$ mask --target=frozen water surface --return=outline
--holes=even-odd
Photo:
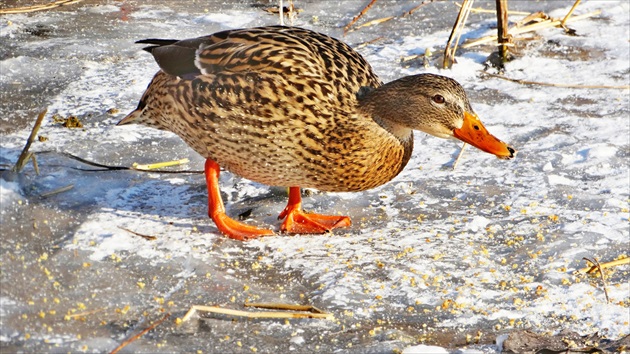
[[[244,243],[221,237],[206,215],[206,194],[203,175],[81,170],[95,168],[67,158],[64,152],[111,166],[191,158],[184,170],[202,170],[202,159],[172,134],[137,126],[113,126],[133,108],[158,66],[133,41],[144,38],[189,38],[225,29],[277,23],[277,18],[262,11],[268,1],[219,2],[131,1],[87,1],[50,11],[0,16],[0,162],[4,167],[0,187],[2,225],[0,319],[0,341],[3,351],[107,352],[170,312],[171,318],[125,348],[124,352],[373,352],[494,352],[500,349],[493,342],[513,330],[527,328],[547,334],[566,329],[586,334],[598,331],[613,339],[629,335],[629,304],[628,265],[607,271],[608,304],[599,278],[573,276],[574,271],[585,266],[584,257],[609,261],[629,253],[629,90],[528,86],[480,75],[493,46],[460,50],[453,70],[437,70],[438,53],[428,69],[418,62],[401,63],[400,57],[432,51],[440,53],[459,8],[447,1],[429,4],[408,17],[352,32],[342,39],[354,46],[379,37],[385,38],[359,49],[385,82],[410,73],[435,72],[458,79],[467,90],[475,108],[491,132],[521,150],[514,161],[502,161],[470,147],[455,170],[451,168],[460,144],[417,133],[414,156],[404,171],[387,185],[362,193],[315,193],[305,199],[305,208],[325,213],[342,212],[354,218],[353,227],[324,236],[277,236]],[[516,59],[506,66],[506,75],[518,79],[580,85],[628,85],[630,80],[629,7],[627,1],[585,1],[576,14],[602,9],[601,15],[570,24],[577,37],[556,28],[539,31],[534,39],[517,42]],[[212,316],[175,324],[192,305],[215,305],[238,309],[247,301],[311,304],[334,314],[335,320],[249,320]],[[248,223],[277,226],[276,216],[287,202],[284,189],[264,186],[224,173],[220,179],[230,215],[252,212]],[[297,1],[302,11],[294,24],[342,38],[342,28],[368,1]],[[47,106],[49,112],[39,133],[48,140],[34,142],[41,175],[28,165],[20,176],[10,173],[38,112]],[[571,2],[513,1],[512,8],[564,16]],[[362,21],[400,14],[420,2],[378,1]],[[495,33],[496,20],[490,13],[471,15],[465,38]],[[79,117],[84,128],[68,129],[53,121],[52,114]],[[41,195],[71,183],[73,190],[47,197]],[[126,230],[157,237],[149,241]],[[491,8],[495,2],[476,2],[476,6]]]

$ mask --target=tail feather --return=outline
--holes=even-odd
[[[159,119],[155,119],[150,112],[146,112],[144,109],[140,107],[130,113],[124,118],[116,124],[118,126],[132,124],[138,124],[150,127],[161,130],[170,130],[169,127],[165,126]]]
[[[157,39],[154,38],[150,39],[145,39],[136,41],[135,43],[142,44],[151,44],[159,46],[168,45],[174,44],[175,43],[179,41],[180,40],[172,39]]]
[[[130,113],[124,118],[119,122],[116,124],[117,126],[131,124],[140,124],[139,118],[140,118],[142,114],[142,110],[140,109],[136,109]]]
[[[178,40],[168,39],[143,39],[145,40],[140,40],[135,42],[135,43],[140,44],[151,44],[151,46],[144,47],[143,50],[148,51],[146,52],[152,53],[154,49],[163,46],[171,45],[178,42]]]
[[[147,39],[136,41],[136,43],[143,44],[151,44],[142,49],[151,53],[162,70],[170,75],[183,77],[194,76],[201,74],[195,63],[196,59],[196,54],[200,46],[213,44],[215,42],[209,37],[200,37],[181,41],[172,39]]]

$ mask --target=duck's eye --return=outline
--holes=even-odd
[[[438,95],[433,96],[432,99],[435,103],[440,104],[444,104],[445,102],[445,98],[441,95],[438,94]]]

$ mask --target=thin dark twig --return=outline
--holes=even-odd
[[[603,288],[605,295],[607,303],[610,303],[609,296],[607,290],[607,285],[605,280],[605,276],[601,266],[597,259],[594,256],[592,260],[585,257],[583,257],[583,259],[595,265],[599,271],[601,279],[602,279]]]
[[[416,6],[408,11],[405,12],[400,16],[405,17],[406,17],[412,14],[419,9],[424,6],[438,0],[424,0],[422,3]]]
[[[61,154],[69,158],[80,162],[84,164],[92,166],[99,167],[109,170],[129,170],[132,168],[125,166],[114,166],[106,165],[95,162],[90,161],[69,153],[65,152],[58,152]],[[53,152],[55,151],[51,151],[49,152]]]
[[[354,47],[355,49],[359,49],[371,44],[375,43],[384,39],[386,38],[382,36],[376,38],[359,44]]]
[[[318,308],[314,306],[310,305],[300,305],[277,303],[245,303],[244,306],[247,307],[253,307],[266,309],[281,310],[306,311],[315,313],[324,314],[325,312]]]
[[[54,195],[68,191],[74,188],[74,186],[75,185],[71,184],[66,186],[44,193],[40,195],[42,198],[46,198]]]
[[[344,27],[344,35],[347,33],[351,26],[363,16],[374,4],[377,0],[371,0],[369,4],[364,7],[364,8],[358,15],[354,17],[350,23]]]
[[[501,75],[494,74],[487,72],[479,71],[484,75],[505,80],[521,84],[528,85],[536,85],[552,87],[570,88],[589,89],[622,89],[626,90],[630,88],[630,85],[613,86],[609,85],[588,85],[572,84],[552,83],[533,81],[524,80],[511,78]]]
[[[142,234],[125,228],[118,226],[119,229],[126,231],[130,233],[148,240],[155,240],[158,238],[155,236]]]
[[[170,313],[167,313],[163,318],[156,322],[152,324],[148,327],[139,333],[128,339],[124,341],[109,354],[115,354],[117,353],[126,346],[132,342],[136,340],[151,330],[155,328],[167,319],[170,315]]]
[[[87,169],[74,167],[70,167],[70,168],[81,171],[92,172],[100,172],[114,170],[131,170],[139,172],[153,173],[174,174],[199,174],[205,171],[194,170],[184,171],[176,171],[154,170],[145,170],[135,169],[130,167],[124,166],[117,166],[107,165],[91,161],[85,159],[72,154],[66,152],[62,152],[51,150],[44,151],[38,152],[38,154],[44,154],[55,153],[60,154],[66,157],[80,162],[84,164],[96,167],[100,167],[100,169]]]

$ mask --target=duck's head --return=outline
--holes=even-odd
[[[456,138],[502,159],[509,159],[515,156],[516,150],[489,133],[473,110],[462,86],[454,80],[443,76],[431,74],[420,74],[399,79],[367,92],[360,92],[358,96],[361,107],[384,127],[399,136],[408,134],[410,130],[419,130],[440,138]]]

